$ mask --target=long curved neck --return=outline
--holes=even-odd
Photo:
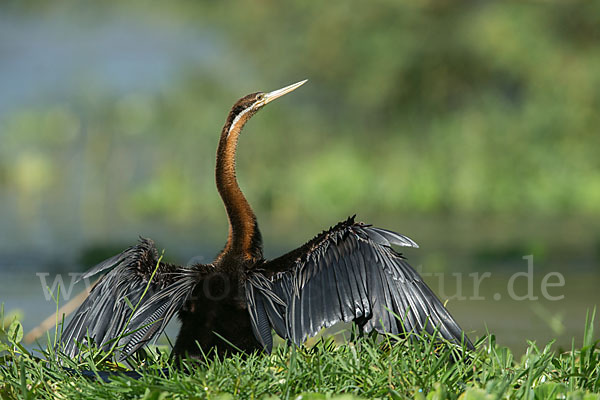
[[[228,254],[239,256],[246,260],[257,260],[262,258],[262,242],[255,215],[251,207],[239,187],[236,176],[235,160],[238,141],[242,129],[251,115],[239,115],[234,118],[231,114],[223,129],[217,150],[216,165],[216,185],[225,207],[229,223],[229,229],[228,238],[224,250],[218,257],[222,257]]]

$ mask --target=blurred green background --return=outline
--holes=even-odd
[[[465,327],[476,336],[489,327],[505,343],[519,347],[528,339],[559,337],[559,344],[567,346],[583,325],[586,309],[598,303],[600,240],[600,3],[585,0],[532,2],[440,1],[402,2],[393,0],[328,2],[195,2],[175,0],[168,2],[123,2],[7,1],[0,5],[0,269],[4,277],[0,297],[9,308],[22,308],[30,327],[53,305],[45,300],[36,270],[57,273],[84,269],[135,241],[139,234],[153,238],[173,262],[208,261],[219,251],[226,237],[226,217],[214,185],[214,156],[219,132],[232,102],[249,92],[273,90],[308,77],[309,84],[264,109],[249,123],[240,141],[237,176],[258,216],[269,257],[296,246],[334,223],[357,212],[358,219],[404,233],[420,243],[421,249],[406,252],[410,260],[424,272],[445,274],[427,278]],[[505,292],[511,274],[525,270],[527,254],[534,254],[536,291],[546,272],[558,271],[565,276],[566,285],[551,292],[565,297],[559,301],[499,301],[492,295]],[[456,293],[474,294],[468,277],[458,289],[458,277],[485,272],[494,274],[479,291],[486,300],[462,301]]]

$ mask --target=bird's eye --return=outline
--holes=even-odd
[[[257,100],[263,100],[265,97],[264,93],[262,93],[257,96]]]

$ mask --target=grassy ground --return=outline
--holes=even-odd
[[[129,361],[143,373],[139,380],[117,375],[107,383],[64,370],[68,367],[80,370],[114,370],[120,367],[99,351],[86,351],[79,362],[54,354],[51,349],[32,353],[21,347],[22,329],[18,321],[2,321],[0,336],[0,398],[53,399],[131,398],[154,399],[178,398],[221,399],[357,399],[361,398],[474,399],[515,398],[540,399],[600,399],[600,357],[599,340],[594,340],[593,323],[594,316],[590,314],[584,330],[583,346],[559,353],[552,349],[552,344],[540,347],[532,342],[522,360],[515,360],[510,350],[496,345],[494,335],[490,335],[477,342],[477,350],[461,358],[459,350],[433,344],[429,341],[405,341],[393,342],[388,338],[361,337],[349,344],[337,345],[331,340],[322,340],[310,348],[279,347],[271,355],[257,354],[244,358],[237,356],[221,360],[210,359],[188,365],[189,373],[174,369],[168,360],[168,353],[156,349]]]

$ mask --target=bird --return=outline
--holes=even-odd
[[[82,279],[105,273],[98,281],[63,330],[61,340],[63,353],[71,358],[80,354],[84,346],[93,344],[107,351],[118,350],[120,359],[125,359],[150,342],[155,341],[176,314],[182,324],[171,353],[176,357],[200,358],[212,352],[218,356],[259,351],[271,352],[273,348],[273,331],[291,344],[299,346],[323,329],[339,322],[354,322],[361,333],[375,332],[394,334],[401,337],[425,333],[468,349],[475,347],[435,294],[395,247],[419,248],[408,236],[356,221],[354,215],[325,230],[298,248],[273,259],[264,259],[262,240],[256,217],[236,178],[236,156],[238,140],[246,124],[262,107],[304,85],[304,80],[274,91],[253,93],[239,99],[231,108],[221,132],[216,155],[215,181],[228,218],[228,236],[223,249],[211,263],[181,266],[165,262],[152,240],[141,237],[138,243],[97,265],[82,275]]]

